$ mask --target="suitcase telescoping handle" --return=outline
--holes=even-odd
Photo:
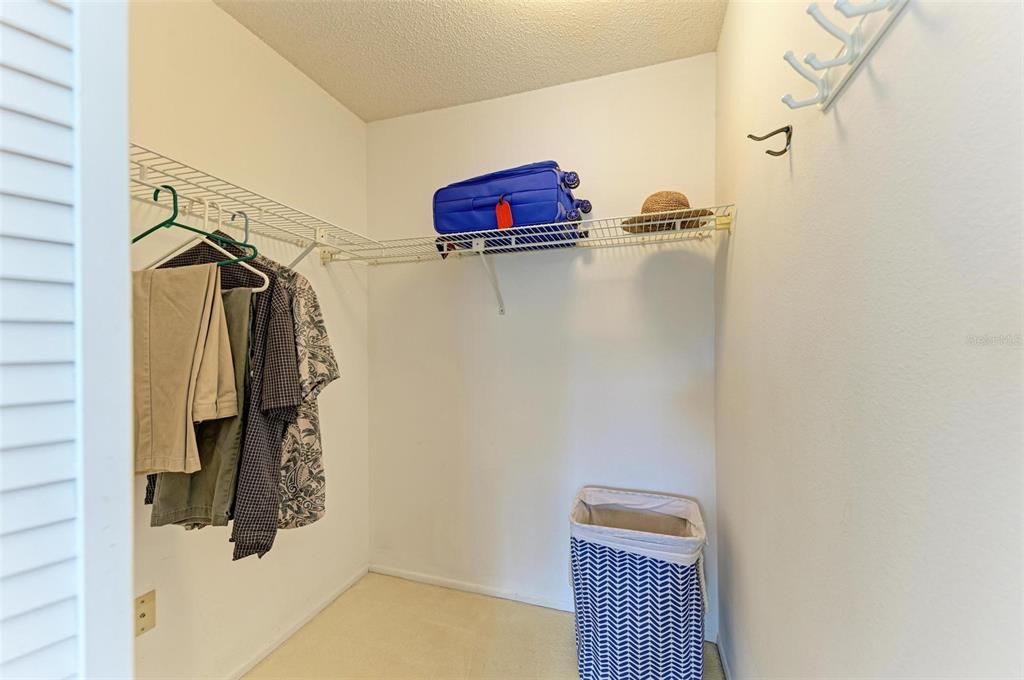
[[[510,202],[505,200],[505,194],[501,194],[498,199],[495,209],[498,229],[506,229],[513,226],[513,220]]]

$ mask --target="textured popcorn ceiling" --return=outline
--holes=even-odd
[[[331,2],[216,0],[218,5],[280,53],[366,122],[487,99],[715,51],[725,9],[725,0],[393,0],[351,0]]]

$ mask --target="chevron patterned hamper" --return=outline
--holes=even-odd
[[[570,518],[572,583],[574,594],[578,667],[581,680],[701,680],[703,673],[704,614],[706,606],[702,559],[706,531],[696,502],[677,496],[626,491],[597,487],[584,487],[577,495]]]

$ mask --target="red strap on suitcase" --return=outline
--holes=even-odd
[[[513,218],[510,203],[504,200],[504,195],[500,196],[495,208],[498,229],[505,229],[513,226]]]

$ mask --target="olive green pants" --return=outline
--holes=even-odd
[[[151,526],[177,524],[192,528],[210,525],[225,526],[233,503],[238,469],[243,424],[241,415],[199,423],[195,428],[201,468],[195,473],[162,473],[158,475],[151,518]],[[228,334],[233,362],[238,414],[243,414],[248,370],[251,289],[238,288],[222,292]]]

